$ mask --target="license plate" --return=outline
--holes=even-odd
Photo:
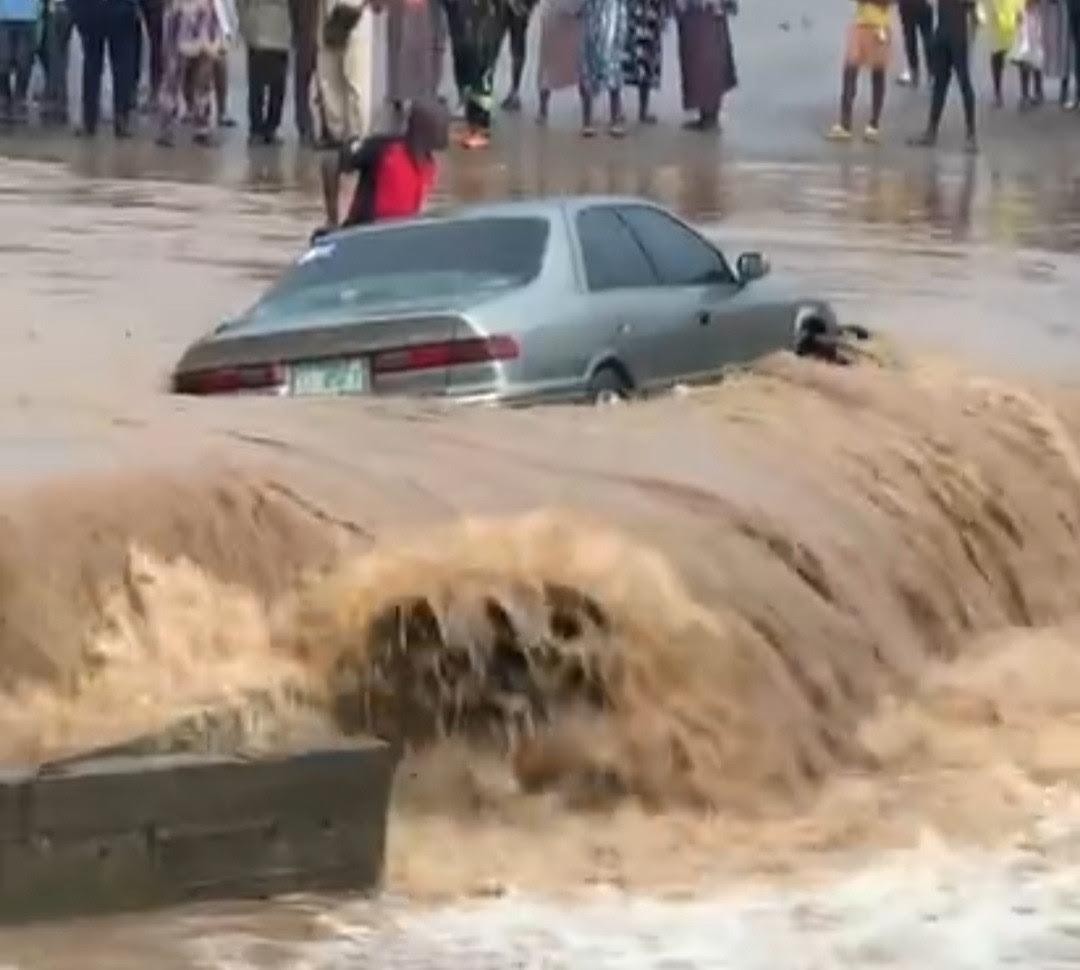
[[[363,394],[370,390],[369,368],[366,360],[361,359],[346,359],[292,365],[290,369],[290,393],[295,396],[326,396]]]

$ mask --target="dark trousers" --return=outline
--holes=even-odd
[[[502,34],[509,33],[509,46],[511,57],[511,87],[513,92],[517,93],[521,84],[526,61],[527,45],[527,34],[531,12],[531,5],[522,12],[518,12],[507,6],[504,16]],[[502,35],[500,35],[500,47],[502,42]]]
[[[458,0],[446,4],[449,30],[458,82],[465,99],[466,123],[474,129],[487,130],[491,127],[492,97],[495,67],[504,30],[503,14],[497,7],[493,10],[485,0]]]
[[[0,21],[0,101],[5,102],[5,107],[15,103],[20,111],[25,111],[29,85],[35,53],[35,42],[36,26],[33,22],[13,21]],[[10,84],[13,75],[14,85]]]
[[[464,98],[465,80],[465,71],[462,52],[463,46],[460,40],[464,32],[462,12],[458,3],[454,2],[444,2],[443,6],[446,14],[448,33],[450,40],[452,66],[456,89],[460,97]]]
[[[295,55],[294,66],[294,92],[296,125],[301,138],[306,141],[312,141],[315,133],[310,101],[310,92],[312,77],[315,71],[317,54],[318,0],[288,0]]]
[[[249,48],[247,54],[248,88],[248,111],[250,132],[254,135],[269,138],[275,134],[281,123],[287,79],[288,61],[288,52],[280,50]]]
[[[126,0],[77,0],[75,17],[83,48],[82,106],[84,127],[89,134],[97,130],[100,114],[100,99],[105,53],[107,45],[112,80],[114,124],[126,124],[130,115],[134,98],[136,34],[139,28],[135,4]]]
[[[975,97],[970,74],[970,39],[966,30],[956,33],[940,30],[934,36],[931,49],[931,65],[933,72],[933,84],[929,125],[927,130],[936,135],[939,127],[948,90],[954,73],[961,92],[967,134],[973,137],[975,133]]]
[[[1069,51],[1070,62],[1066,67],[1066,82],[1069,74],[1069,64],[1071,64],[1075,80],[1076,96],[1080,99],[1080,0],[1066,0],[1068,28],[1070,38]]]
[[[149,45],[149,77],[151,94],[155,99],[159,91],[164,71],[164,39],[163,34],[164,0],[138,0],[138,9]],[[137,29],[135,36],[135,78],[134,85],[137,90],[142,75],[143,62],[142,53],[143,40],[142,29]]]
[[[919,43],[921,39],[924,57],[929,63],[933,34],[933,10],[928,0],[900,0],[899,9],[903,33],[905,53],[910,72],[916,80],[920,74]],[[933,70],[927,62],[928,73]]]
[[[42,41],[46,52],[45,91],[45,114],[51,120],[66,122],[68,115],[68,76],[70,41],[74,25],[68,3],[52,5],[45,23]]]

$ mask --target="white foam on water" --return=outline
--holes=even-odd
[[[753,882],[696,900],[666,900],[599,891],[576,901],[547,901],[515,895],[424,910],[404,903],[351,904],[327,910],[320,916],[321,940],[276,944],[273,954],[252,937],[212,936],[200,940],[198,965],[215,970],[255,970],[271,966],[291,970],[407,970],[509,970],[814,970],[837,967],[938,968],[945,970],[990,970],[1017,967],[1053,970],[1080,966],[1080,827],[1071,826],[1042,846],[992,853],[950,849],[932,841],[916,850],[891,854],[872,866],[812,887],[784,888]]]

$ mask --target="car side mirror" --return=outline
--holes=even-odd
[[[740,282],[744,285],[759,279],[767,275],[770,269],[768,258],[758,252],[744,252],[737,258],[736,271]]]

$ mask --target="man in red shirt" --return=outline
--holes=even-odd
[[[437,177],[436,152],[444,150],[448,145],[449,119],[445,107],[438,102],[417,101],[412,106],[403,136],[373,136],[364,140],[354,139],[323,162],[323,183],[327,220],[326,226],[316,232],[315,238],[340,228],[386,220],[413,217],[421,211]],[[346,173],[355,173],[357,181],[344,221],[339,218],[341,176]]]

